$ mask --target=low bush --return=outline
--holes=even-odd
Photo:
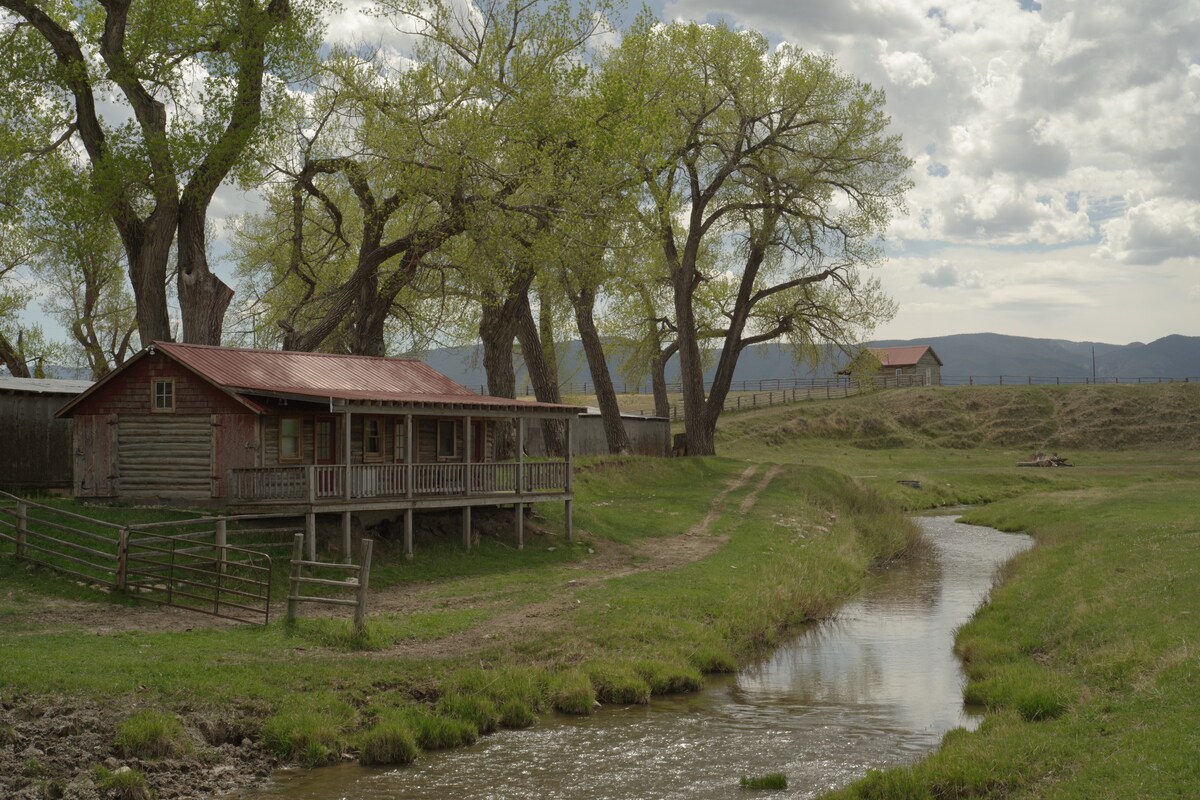
[[[587,715],[591,713],[596,703],[596,696],[591,682],[585,673],[576,670],[566,670],[552,676],[549,686],[549,695],[551,704],[554,709],[563,713],[579,715]]]
[[[122,767],[116,770],[110,770],[102,765],[94,765],[93,770],[93,778],[97,788],[113,800],[149,800],[153,796],[144,775],[137,770],[129,767]]]
[[[299,762],[311,767],[324,765],[336,761],[342,751],[343,741],[338,721],[319,711],[307,709],[283,711],[267,719],[262,727],[262,742],[269,750],[282,759]]]

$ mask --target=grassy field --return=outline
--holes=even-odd
[[[918,798],[1183,798],[1200,796],[1200,512],[1200,386],[965,388],[894,392],[832,404],[808,404],[785,414],[758,412],[728,419],[718,445],[725,454],[843,470],[911,509],[955,503],[975,503],[965,521],[1032,534],[1039,545],[1013,562],[987,605],[958,633],[956,646],[969,674],[964,697],[990,710],[979,731],[949,733],[938,753],[908,768],[875,773],[830,797],[914,800]],[[1057,451],[1078,466],[1070,469],[1016,468],[1031,450]],[[920,480],[919,491],[898,481]]]
[[[826,613],[858,588],[869,566],[906,548],[913,530],[904,512],[959,503],[975,504],[969,521],[1031,533],[1040,545],[1013,563],[989,603],[957,637],[970,679],[966,697],[992,710],[979,732],[951,732],[938,754],[908,768],[872,774],[835,797],[1200,797],[1198,655],[1200,600],[1200,387],[968,387],[904,390],[727,415],[718,434],[719,459],[584,459],[577,474],[576,545],[562,541],[560,507],[546,506],[523,552],[503,537],[486,536],[470,554],[451,542],[420,542],[410,563],[392,541],[378,543],[367,637],[355,640],[345,617],[310,617],[288,625],[206,627],[202,617],[188,630],[90,625],[86,614],[60,615],[94,607],[102,620],[129,612],[117,599],[0,557],[0,704],[59,693],[112,705],[114,738],[132,711],[177,715],[190,730],[216,717],[287,759],[318,765],[351,750],[370,763],[404,763],[425,749],[463,744],[500,726],[524,727],[545,710],[587,714],[596,702],[646,703],[653,695],[695,689],[706,672],[727,671],[770,648],[792,625]],[[1014,466],[1037,449],[1067,455],[1075,468],[1037,469]]]
[[[469,555],[450,543],[421,545],[408,563],[395,543],[381,544],[372,578],[372,609],[365,638],[354,638],[347,616],[304,618],[292,625],[210,627],[200,615],[183,630],[111,626],[112,618],[129,612],[112,606],[110,597],[5,557],[0,558],[0,702],[62,694],[106,702],[114,708],[114,726],[132,710],[177,714],[193,727],[221,717],[283,758],[313,765],[334,760],[349,749],[374,763],[412,758],[409,740],[426,749],[465,743],[500,726],[523,727],[544,711],[589,714],[596,702],[645,703],[654,695],[697,689],[705,672],[727,671],[770,648],[788,628],[826,613],[859,587],[870,565],[909,547],[916,531],[896,507],[833,470],[769,469],[725,458],[668,461],[640,459],[586,461],[577,477],[576,545],[555,534],[559,521],[550,508],[523,552],[504,540],[486,536]],[[100,630],[77,617],[81,608],[95,606]]]

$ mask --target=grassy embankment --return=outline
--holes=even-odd
[[[728,420],[722,451],[794,463],[830,465],[855,474],[913,508],[949,502],[987,503],[970,511],[966,521],[1031,533],[1039,545],[1013,562],[987,605],[958,633],[956,646],[969,675],[965,698],[990,710],[978,732],[950,732],[938,752],[910,767],[875,773],[830,797],[891,799],[995,797],[1062,798],[1200,797],[1200,504],[1200,386],[1012,388],[965,388],[895,392],[836,404],[811,404],[789,414],[755,413]],[[1071,456],[1075,469],[1026,469],[1012,466],[1036,448]],[[919,492],[894,482],[902,479],[922,481]]]
[[[893,505],[834,471],[785,469],[764,484],[765,466],[742,482],[745,463],[720,459],[597,461],[585,464],[577,479],[576,546],[548,533],[517,552],[510,542],[487,537],[468,555],[450,543],[422,543],[410,564],[395,543],[380,543],[371,580],[375,607],[365,640],[353,640],[348,618],[307,618],[294,625],[211,627],[197,614],[192,630],[173,632],[125,630],[98,633],[55,619],[62,601],[111,604],[107,596],[0,556],[0,699],[56,694],[101,700],[124,716],[141,709],[177,714],[193,729],[216,732],[209,745],[251,736],[285,758],[319,765],[350,749],[370,763],[405,762],[427,749],[466,743],[501,726],[526,727],[541,712],[589,713],[595,702],[644,703],[654,694],[696,689],[704,672],[727,671],[771,645],[784,630],[825,613],[859,586],[869,565],[906,547],[913,528]],[[704,544],[694,561],[673,553]],[[555,530],[554,507],[541,524]],[[722,487],[734,487],[717,503]]]

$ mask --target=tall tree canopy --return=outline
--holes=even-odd
[[[673,302],[673,325],[680,363],[688,448],[692,454],[713,454],[715,429],[740,353],[751,345],[785,336],[802,345],[860,342],[876,323],[893,314],[893,304],[862,271],[881,260],[879,240],[892,214],[902,208],[909,166],[898,137],[888,135],[883,93],[839,71],[830,57],[806,53],[786,45],[772,51],[763,36],[718,25],[660,24],[644,16],[604,65],[603,90],[629,109],[638,147],[630,153],[641,181],[643,222],[661,248]],[[696,309],[703,286],[725,281],[720,329],[706,329]],[[710,341],[720,352],[712,385],[706,394],[701,350]],[[709,264],[701,257],[707,244],[717,255]]]
[[[0,97],[6,139],[21,139],[20,153],[31,161],[58,150],[75,156],[88,185],[116,227],[124,249],[137,306],[138,329],[142,342],[172,338],[166,288],[172,245],[177,249],[177,285],[184,341],[217,344],[232,291],[209,269],[205,219],[215,191],[243,162],[260,134],[264,110],[285,94],[286,84],[317,49],[322,0],[86,0],[71,3],[0,0],[0,52],[7,70]]]

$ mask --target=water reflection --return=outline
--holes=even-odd
[[[738,775],[782,771],[789,775],[789,791],[771,796],[811,797],[841,785],[873,768],[910,761],[934,748],[947,730],[978,724],[961,701],[962,672],[952,653],[953,633],[983,600],[999,565],[1032,543],[1027,537],[956,523],[949,516],[918,519],[933,545],[927,555],[884,571],[861,597],[845,606],[833,619],[805,631],[768,660],[729,679],[711,682],[701,694],[655,700],[651,706],[604,710],[586,719],[553,718],[530,730],[499,733],[465,749],[426,755],[413,766],[395,770],[369,770],[350,764],[287,777],[261,798],[289,797],[297,800],[455,798],[569,798],[573,800],[613,800],[631,798],[741,798]]]

